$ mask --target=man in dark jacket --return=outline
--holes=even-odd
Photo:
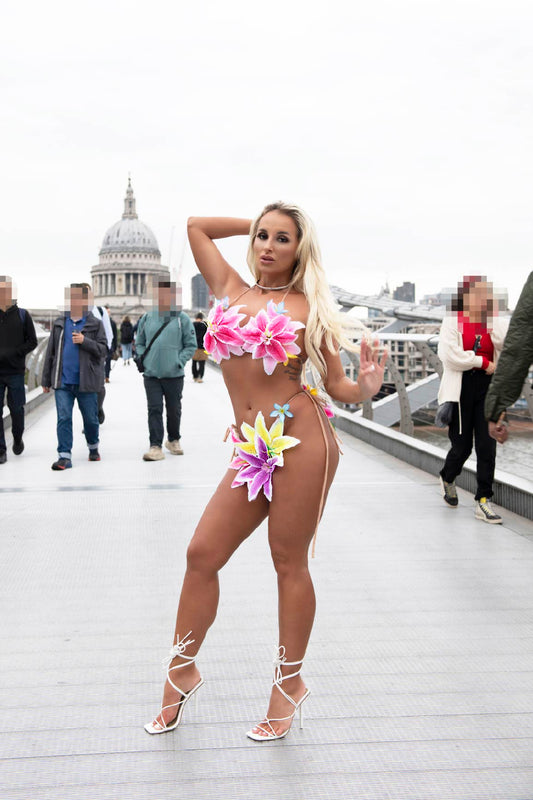
[[[489,423],[489,434],[500,443],[504,443],[508,437],[508,430],[506,418],[506,409],[513,404],[521,395],[523,386],[533,360],[533,271],[525,283],[511,320],[502,351],[486,397],[485,406],[485,416]]]
[[[7,459],[5,435],[2,416],[5,396],[7,389],[7,404],[10,412],[13,441],[12,449],[15,455],[21,454],[24,449],[23,435],[24,429],[25,383],[25,356],[37,346],[35,330],[30,314],[24,309],[19,308],[13,296],[13,288],[11,278],[0,275],[0,453],[0,464],[5,463]]]
[[[72,284],[66,291],[66,313],[54,321],[45,358],[42,381],[44,393],[54,388],[57,414],[58,460],[52,464],[52,470],[65,470],[72,466],[71,455],[73,439],[72,428],[72,413],[75,398],[82,415],[86,440],[89,448],[89,461],[100,461],[99,450],[98,393],[104,385],[104,364],[107,351],[107,341],[103,324],[88,309],[89,302],[88,289],[82,284]]]

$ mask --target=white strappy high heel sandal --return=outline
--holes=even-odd
[[[299,721],[300,729],[303,729],[303,704],[310,694],[310,690],[306,689],[305,693],[301,699],[297,702],[284,691],[281,685],[283,681],[296,676],[300,674],[302,668],[303,660],[292,662],[287,661],[285,655],[285,647],[281,646],[276,649],[274,660],[274,675],[273,684],[281,693],[294,707],[294,711],[288,716],[281,718],[270,718],[266,717],[264,721],[255,726],[254,730],[248,731],[246,735],[251,739],[255,741],[269,741],[283,738],[288,734],[291,727],[292,721],[297,711],[299,711]],[[274,722],[282,722],[287,720],[290,721],[289,727],[281,734],[277,734],[271,723]],[[281,666],[295,666],[299,664],[300,668],[291,674],[283,675],[281,671]],[[255,728],[259,730],[259,734],[254,732]]]
[[[170,674],[173,670],[177,670],[195,662],[196,656],[188,656],[184,654],[185,648],[196,640],[187,640],[187,637],[191,635],[192,630],[181,640],[177,637],[178,641],[171,649],[168,657],[164,659],[163,664],[167,669],[167,679],[170,684],[180,695],[180,699],[176,702],[162,707],[158,715],[163,721],[163,725],[156,719],[144,725],[144,729],[150,734],[158,734],[174,730],[180,723],[185,705],[191,697],[195,696],[195,702],[197,706],[197,691],[205,683],[202,678],[188,693],[183,690],[172,681]],[[172,707],[177,707],[176,716],[166,725],[164,722],[163,712]],[[176,656],[180,656],[185,661],[172,667],[170,665],[172,661]]]

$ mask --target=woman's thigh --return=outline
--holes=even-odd
[[[298,403],[290,403],[296,419],[285,432],[300,439],[300,444],[285,453],[285,462],[283,467],[276,469],[273,478],[273,493],[269,513],[269,542],[274,559],[299,559],[306,564],[308,548],[314,534],[338,465],[339,453],[329,422],[324,418],[322,427],[312,401],[305,395],[302,402],[298,397]]]
[[[238,547],[260,524],[268,514],[268,502],[262,494],[253,501],[248,501],[246,486],[240,486],[232,489],[231,484],[237,473],[233,470],[228,470],[204,510],[189,546],[188,555],[189,563],[209,564],[210,568],[218,570],[223,566]]]

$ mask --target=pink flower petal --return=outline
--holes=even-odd
[[[289,322],[287,318],[282,315],[277,315],[277,317],[270,320],[269,325],[269,330],[275,335],[281,334],[286,329]],[[288,332],[290,335],[290,330]]]
[[[264,367],[266,374],[271,375],[279,362],[274,358],[269,355],[264,355],[263,361]]]
[[[286,351],[276,340],[272,340],[268,345],[266,345],[269,357],[271,358],[275,358],[278,363],[286,361]]]
[[[295,355],[299,354],[301,352],[301,348],[296,344],[294,343],[290,343],[285,346],[286,352],[290,354]]]

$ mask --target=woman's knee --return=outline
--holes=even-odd
[[[209,541],[197,533],[193,537],[187,549],[187,570],[215,574],[223,567],[223,562],[220,555],[213,546],[212,541]]]
[[[279,578],[289,577],[293,579],[300,577],[309,575],[308,566],[307,554],[300,554],[296,553],[291,550],[281,547],[271,547],[271,556],[275,570]]]

